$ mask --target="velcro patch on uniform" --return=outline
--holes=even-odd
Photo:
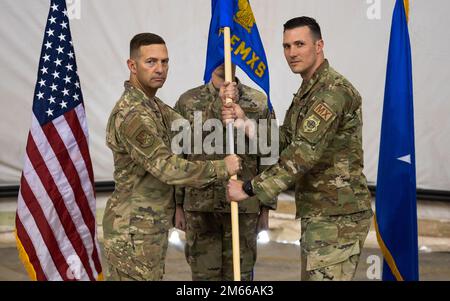
[[[154,139],[153,138],[147,131],[143,130],[141,130],[136,136],[136,140],[142,148],[146,148],[150,147],[153,143]]]
[[[330,108],[324,103],[320,103],[314,108],[314,112],[320,117],[324,120],[327,121],[334,116],[334,114]]]
[[[305,133],[312,133],[317,131],[320,123],[321,122],[319,118],[314,115],[311,115],[303,121],[303,129]]]

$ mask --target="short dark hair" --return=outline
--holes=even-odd
[[[139,49],[142,46],[150,45],[155,44],[165,44],[165,42],[163,38],[156,34],[152,33],[140,33],[138,34],[137,34],[131,39],[130,44],[130,57],[136,57]]]
[[[297,17],[289,20],[283,25],[284,29],[283,32],[287,30],[292,29],[299,27],[307,26],[311,30],[313,37],[317,40],[322,39],[321,30],[319,25],[316,21],[316,20],[310,17],[304,16],[300,16],[302,17]]]

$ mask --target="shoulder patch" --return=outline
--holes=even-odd
[[[319,103],[314,109],[314,112],[321,118],[326,121],[327,121],[335,115],[331,109],[330,109],[326,103],[322,102],[323,103]]]
[[[306,133],[312,133],[317,131],[320,123],[321,122],[320,119],[313,114],[311,115],[303,121],[303,131]]]
[[[141,130],[136,136],[136,140],[140,145],[143,148],[147,148],[151,146],[152,146],[153,142],[152,136],[146,131],[145,130]]]

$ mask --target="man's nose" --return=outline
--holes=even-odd
[[[159,74],[163,73],[163,66],[161,62],[158,62],[156,65],[155,72],[159,73]]]
[[[292,46],[289,50],[288,54],[290,58],[295,58],[297,56],[297,52],[295,48],[293,47]]]

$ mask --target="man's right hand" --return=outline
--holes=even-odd
[[[269,209],[266,207],[262,207],[260,211],[260,212],[257,223],[257,233],[258,233],[264,230],[268,230],[269,228]]]
[[[241,158],[238,156],[234,154],[233,154],[225,157],[224,160],[229,176],[232,176],[238,174],[241,169]]]

